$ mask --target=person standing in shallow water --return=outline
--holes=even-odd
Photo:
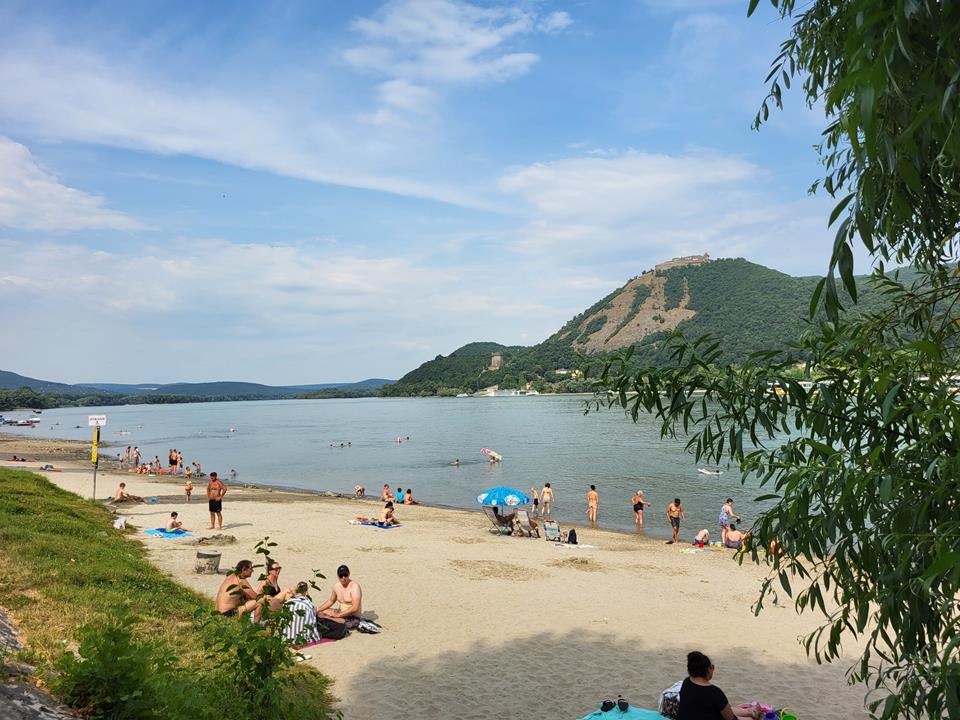
[[[592,526],[596,525],[598,509],[599,507],[599,495],[595,486],[591,484],[586,496],[587,504],[587,517]]]
[[[552,517],[552,509],[554,498],[554,494],[551,483],[547,482],[541,491],[540,496],[540,502],[542,507],[541,514],[542,518]]]
[[[632,498],[632,507],[635,514],[635,523],[638,528],[643,528],[643,513],[645,502],[642,491],[638,489]]]

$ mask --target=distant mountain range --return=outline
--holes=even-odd
[[[495,385],[503,389],[529,387],[541,392],[588,391],[591,383],[578,376],[578,370],[592,359],[600,359],[618,349],[634,346],[636,363],[661,365],[672,362],[662,343],[670,331],[679,330],[692,339],[708,334],[720,340],[721,363],[739,363],[758,350],[780,349],[799,336],[818,277],[794,277],[740,258],[712,260],[704,255],[676,258],[641,273],[564,324],[557,332],[535,346],[506,346],[491,342],[469,343],[446,356],[440,355],[381,389],[381,395],[456,395]],[[856,311],[877,309],[883,302],[883,296],[861,281]]]
[[[248,397],[277,398],[302,396],[313,391],[334,390],[352,391],[365,390],[374,391],[393,382],[387,379],[373,378],[351,383],[329,383],[289,386],[273,386],[255,383],[231,381],[221,381],[201,383],[139,383],[135,384],[93,383],[65,384],[23,376],[9,371],[0,371],[0,390],[15,390],[26,387],[37,392],[79,396],[95,391],[125,395],[159,396],[220,397]]]

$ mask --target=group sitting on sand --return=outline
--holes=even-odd
[[[408,505],[415,505],[420,504],[414,499],[412,489],[408,488],[405,492],[402,487],[398,487],[395,495],[391,490],[388,484],[385,483],[383,486],[380,499],[385,502]]]
[[[225,617],[248,615],[255,621],[260,621],[265,607],[272,612],[278,611],[286,602],[296,612],[288,636],[291,641],[305,638],[309,641],[331,633],[342,637],[345,629],[355,626],[361,621],[362,605],[362,590],[359,584],[351,578],[348,565],[340,565],[337,569],[337,578],[326,601],[318,606],[314,605],[308,594],[309,585],[305,580],[286,588],[281,588],[279,580],[282,565],[276,560],[268,560],[267,573],[256,589],[249,583],[253,572],[253,563],[248,560],[241,560],[232,573],[225,578],[218,589],[215,602],[217,611]],[[343,627],[336,633],[337,626]]]

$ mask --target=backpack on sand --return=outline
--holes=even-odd
[[[341,622],[337,622],[328,618],[317,618],[317,630],[319,631],[321,638],[337,640],[344,638],[347,634],[348,630],[345,623]]]
[[[683,684],[683,679],[675,683],[661,693],[658,708],[658,712],[664,717],[675,720],[679,717],[680,691]]]
[[[576,545],[578,544],[576,529],[571,528],[567,535],[567,541],[566,539],[567,544]]]

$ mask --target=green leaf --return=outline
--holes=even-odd
[[[855,197],[855,193],[851,192],[838,202],[831,213],[828,223],[828,227],[832,226],[835,221],[847,206]]]
[[[751,17],[759,4],[759,0],[749,0],[749,3],[747,13],[747,17]]]

